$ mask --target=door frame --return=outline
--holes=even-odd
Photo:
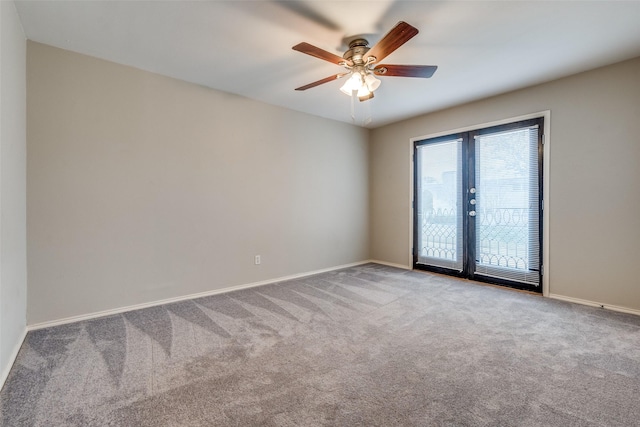
[[[549,228],[550,208],[549,204],[550,194],[550,181],[549,166],[550,162],[551,120],[551,110],[546,110],[520,116],[512,117],[495,121],[476,124],[463,127],[410,138],[409,143],[409,201],[408,209],[409,213],[409,230],[408,267],[413,270],[414,232],[414,157],[414,143],[418,141],[471,131],[479,129],[507,124],[515,122],[539,118],[543,118],[543,155],[542,186],[543,195],[542,208],[542,237],[543,243],[542,247],[543,255],[542,296],[549,296],[550,290],[550,278],[549,235]]]

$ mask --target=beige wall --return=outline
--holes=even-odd
[[[29,41],[27,53],[28,169],[28,323],[32,324],[323,269],[368,259],[368,130],[299,113]],[[260,267],[253,264],[256,253],[263,257]]]
[[[633,268],[640,238],[639,208],[640,116],[640,58],[527,89],[389,125],[370,132],[355,127],[275,107],[89,57],[30,42],[28,46],[28,256],[30,324],[202,292],[370,259],[410,266],[410,138],[467,127],[551,109],[549,180],[549,273],[550,293],[640,310],[640,299]],[[262,255],[263,265],[253,266],[255,254]]]
[[[26,81],[25,77],[26,63],[26,40],[13,2],[0,1],[0,388],[4,381],[26,329],[26,296],[27,292],[26,261],[26,108]]]
[[[549,264],[545,270],[549,273],[550,293],[558,295],[640,310],[640,295],[637,268],[640,245],[640,93],[640,58],[533,87],[386,126],[372,131],[370,150],[370,186],[371,192],[370,233],[372,258],[410,266],[410,138],[422,136],[551,109],[551,129],[549,175],[550,194],[545,195],[549,200]]]

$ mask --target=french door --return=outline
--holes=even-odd
[[[502,285],[542,292],[542,136],[543,122],[541,118],[414,142],[414,243],[413,258],[414,268],[429,270]]]

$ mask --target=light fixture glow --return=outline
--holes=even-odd
[[[368,88],[371,92],[374,92],[380,85],[381,81],[378,79],[372,74],[367,74],[364,80],[365,83]]]
[[[375,77],[374,75],[367,71],[367,73],[353,70],[351,75],[340,89],[344,93],[349,96],[353,96],[353,92],[356,92],[356,96],[361,99],[368,99],[372,98],[372,92],[376,90],[380,85],[380,80]]]
[[[350,76],[340,90],[347,95],[351,96],[353,91],[358,91],[363,85],[362,75],[358,72],[352,72]]]

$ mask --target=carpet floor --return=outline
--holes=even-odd
[[[1,426],[509,426],[640,426],[640,317],[552,300],[529,294],[477,284],[445,276],[401,270],[373,263],[351,268],[235,292],[190,300],[29,332],[0,395]]]

